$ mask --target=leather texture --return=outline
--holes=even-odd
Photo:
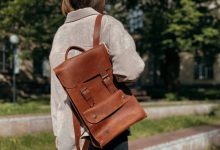
[[[113,81],[113,73],[111,60],[108,54],[106,46],[103,44],[99,44],[100,38],[100,34],[102,15],[98,15],[96,19],[94,30],[93,43],[93,48],[86,51],[82,48],[75,46],[70,47],[66,52],[65,61],[61,64],[54,68],[55,73],[66,92],[70,98],[74,109],[73,119],[75,131],[77,149],[80,149],[79,145],[79,141],[80,133],[78,132],[79,128],[79,122],[81,122],[83,127],[88,131],[90,135],[90,139],[92,143],[95,147],[102,148],[113,139],[118,135],[130,127],[130,126],[146,117],[146,114],[142,107],[139,104],[134,96],[126,95],[121,89],[117,89]],[[75,57],[69,58],[67,57],[70,50],[77,50],[83,52]],[[88,141],[86,141],[86,145],[84,148],[88,146]]]

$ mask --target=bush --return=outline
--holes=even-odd
[[[176,93],[166,93],[165,96],[166,99],[170,101],[174,101],[178,100],[178,97]]]

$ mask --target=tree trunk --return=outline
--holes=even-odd
[[[161,65],[161,76],[163,80],[165,86],[168,91],[175,91],[176,87],[178,83],[179,72],[180,60],[179,56],[177,51],[173,50],[166,50],[165,55],[165,57]]]

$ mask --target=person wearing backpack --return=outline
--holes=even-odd
[[[95,20],[98,15],[103,13],[105,5],[105,0],[62,0],[62,12],[66,15],[66,19],[64,23],[55,34],[49,58],[50,58],[51,74],[51,114],[52,118],[53,132],[56,138],[56,148],[59,150],[71,150],[76,149],[73,124],[71,104],[69,98],[52,69],[61,64],[64,60],[66,51],[70,46],[75,45],[79,46],[87,50],[93,47],[93,35]],[[102,19],[100,38],[101,43],[103,43],[107,46],[109,55],[112,61],[114,78],[120,83],[135,81],[143,71],[145,65],[143,61],[136,51],[136,49],[134,41],[127,31],[123,27],[122,23],[113,17],[105,14]],[[127,137],[129,132],[125,131],[105,146],[104,149],[115,150],[127,150],[128,146]],[[71,51],[69,57],[77,56],[80,53],[77,51]],[[82,138],[88,136],[88,134],[83,127],[82,129]],[[90,144],[89,149],[93,150],[97,149]]]

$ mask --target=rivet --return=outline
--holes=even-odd
[[[105,133],[108,134],[109,134],[109,130],[106,130]]]
[[[122,99],[125,99],[127,97],[124,95],[122,95]]]
[[[97,119],[98,116],[95,114],[91,117],[93,117],[93,119]]]

